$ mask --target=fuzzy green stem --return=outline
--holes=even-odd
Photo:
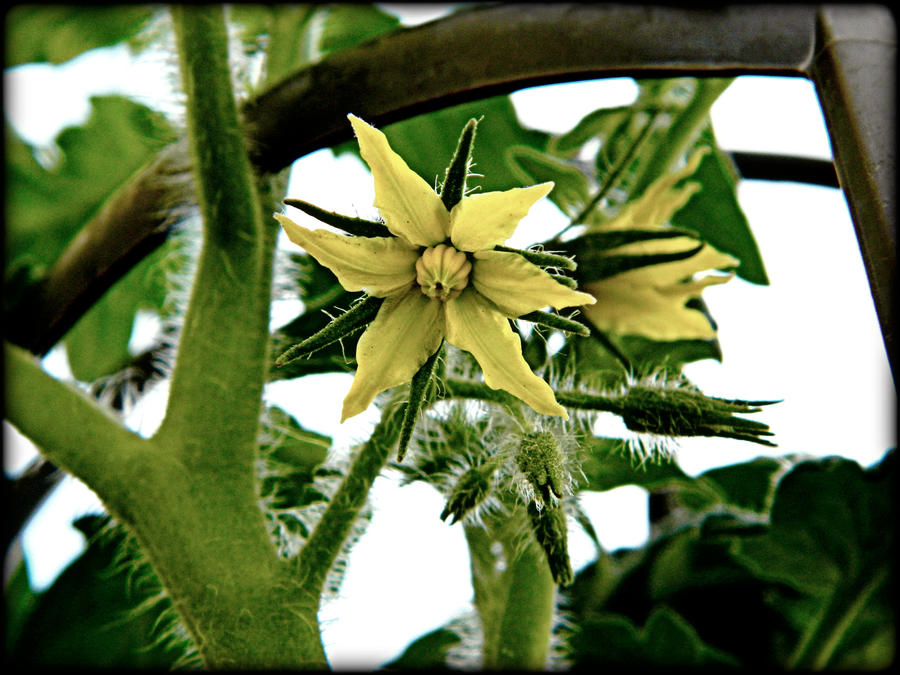
[[[204,463],[213,456],[218,464],[253,462],[261,397],[268,356],[268,323],[272,265],[276,226],[264,224],[236,110],[230,78],[225,27],[221,8],[206,6],[174,6],[173,12],[187,100],[189,146],[193,160],[199,205],[203,216],[204,238],[173,375],[166,418],[158,434],[161,439],[175,439],[184,449],[186,460]],[[209,408],[207,401],[217,401],[214,410]]]
[[[43,455],[59,467],[82,480],[93,489],[113,513],[121,515],[129,510],[132,489],[129,478],[152,460],[149,443],[129,431],[94,400],[72,386],[56,380],[42,370],[35,357],[21,348],[4,343],[5,389],[5,414],[10,423],[37,445]]]
[[[687,106],[675,116],[672,125],[665,130],[665,142],[656,144],[654,152],[650,159],[639,166],[630,191],[629,199],[634,200],[640,197],[643,193],[656,179],[672,170],[674,163],[686,154],[696,141],[701,131],[708,124],[710,107],[732,82],[734,78],[722,78],[705,77],[696,79],[696,88],[693,98]]]
[[[296,560],[297,576],[303,580],[304,586],[309,592],[320,595],[328,575],[356,519],[365,503],[373,483],[386,464],[391,451],[400,433],[400,420],[395,409],[386,411],[367,442],[360,449],[349,470]]]
[[[275,226],[264,223],[238,119],[230,79],[227,34],[221,6],[175,6],[172,11],[187,101],[188,136],[205,236],[173,375],[165,421],[152,440],[159,459],[141,479],[143,489],[135,490],[133,528],[209,668],[274,668],[323,667],[325,660],[315,616],[319,595],[306,594],[273,548],[257,501],[254,468],[262,389],[268,360],[268,325]]]
[[[481,620],[484,637],[482,668],[486,670],[539,670],[545,667],[549,648],[556,589],[544,552],[530,534],[523,507],[517,506],[500,518],[491,518],[486,528],[470,525],[463,525],[470,553],[475,604]],[[502,544],[502,565],[498,565],[497,548],[494,543]]]

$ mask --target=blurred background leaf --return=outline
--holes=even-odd
[[[17,572],[19,582],[4,588],[7,606],[18,607],[17,621],[19,625],[8,653],[7,665],[30,669],[59,668],[99,669],[114,668],[170,669],[183,654],[182,648],[164,641],[164,633],[169,627],[162,616],[169,606],[165,600],[141,607],[142,603],[160,592],[159,582],[144,564],[138,573],[123,556],[121,532],[107,530],[108,519],[98,516],[86,516],[73,523],[89,540],[85,552],[67,567],[48,590],[35,594],[21,581],[25,572]]]
[[[60,64],[90,49],[112,45],[134,36],[147,22],[154,11],[154,7],[147,5],[96,6],[84,5],[51,5],[37,4],[12,6],[6,14],[6,68],[25,63],[48,62],[54,64]]]
[[[15,136],[7,126],[6,138],[7,160],[6,193],[6,265],[23,256],[29,256],[35,265],[49,266],[58,258],[64,248],[109,196],[163,147],[176,139],[175,132],[161,114],[121,96],[104,96],[90,98],[92,112],[85,125],[64,129],[55,140],[60,154],[52,166],[44,167],[35,159],[34,150]]]

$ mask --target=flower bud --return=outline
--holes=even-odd
[[[448,516],[452,516],[450,526],[461,520],[470,512],[484,501],[491,489],[491,472],[482,467],[470,469],[459,478],[440,516],[441,520],[446,520]]]
[[[568,586],[574,581],[574,575],[567,550],[567,526],[565,512],[559,505],[548,505],[542,509],[538,509],[533,503],[528,505],[528,510],[535,538],[544,551],[547,558],[551,573],[555,582],[562,586]]]
[[[751,413],[760,411],[760,406],[770,404],[774,401],[745,401],[714,398],[688,388],[664,389],[638,385],[629,388],[622,401],[622,418],[628,428],[634,431],[670,436],[717,436],[734,438],[771,446],[771,442],[760,437],[773,435],[764,423],[737,417],[734,413]]]
[[[515,458],[518,466],[541,499],[543,505],[549,505],[551,500],[551,493],[557,500],[562,497],[566,482],[565,457],[555,437],[550,432],[538,432],[525,435],[520,444]]]

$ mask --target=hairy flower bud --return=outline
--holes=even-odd
[[[450,525],[454,524],[462,519],[475,508],[482,503],[489,493],[491,488],[491,472],[483,467],[471,468],[459,478],[440,516],[441,520],[446,520],[448,516],[452,517]]]
[[[774,445],[760,436],[771,436],[768,426],[763,423],[734,416],[735,413],[750,413],[760,411],[759,406],[774,403],[770,401],[748,401],[713,398],[687,388],[659,388],[648,386],[636,385],[629,388],[622,400],[622,418],[628,428],[635,431],[671,436],[718,436],[750,441],[765,445]]]
[[[567,550],[567,526],[565,512],[559,505],[548,505],[542,509],[538,509],[533,503],[528,505],[528,511],[536,540],[545,552],[554,581],[561,586],[568,586],[574,581],[574,575]]]
[[[555,437],[550,432],[538,432],[525,435],[520,444],[515,457],[517,465],[532,486],[544,505],[549,505],[551,501],[551,494],[557,499],[561,499],[566,483],[567,473],[565,467],[565,457]]]

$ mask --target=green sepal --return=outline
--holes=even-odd
[[[678,228],[668,228],[664,230],[615,230],[589,233],[570,241],[565,245],[567,249],[571,249],[576,255],[598,250],[609,250],[633,243],[644,241],[682,237],[697,238],[696,232]]]
[[[577,267],[576,261],[567,256],[539,251],[513,248],[499,245],[492,250],[499,251],[517,253],[530,262],[541,267],[550,267],[565,270],[574,271]]]
[[[559,283],[566,286],[571,289],[576,290],[578,286],[577,280],[573,278],[566,275],[558,274],[549,274],[553,279]]]
[[[398,444],[398,450],[397,463],[402,462],[412,436],[412,432],[423,404],[429,393],[431,380],[443,348],[443,341],[441,346],[431,355],[413,377],[410,384],[408,400],[404,406],[404,410]]]
[[[384,224],[374,221],[346,216],[325,210],[302,200],[291,198],[285,198],[282,203],[298,209],[324,223],[342,230],[354,236],[369,237],[388,237],[393,236],[390,231]]]
[[[590,271],[584,273],[580,278],[581,283],[587,283],[600,281],[634,269],[687,259],[699,253],[705,245],[701,243],[696,247],[685,251],[669,253],[642,255],[627,255],[600,257],[592,263],[590,267],[583,268]]]
[[[478,120],[472,118],[462,130],[454,156],[447,170],[440,194],[443,203],[448,212],[462,200],[466,191],[466,182],[468,177]]]
[[[376,297],[369,296],[355,304],[346,312],[336,318],[319,331],[301,342],[293,346],[280,355],[275,362],[276,367],[280,367],[327,346],[363,328],[374,319],[384,299]]]
[[[524,320],[540,325],[589,338],[591,334],[589,327],[577,321],[563,317],[558,314],[537,310],[518,317],[516,318]]]

